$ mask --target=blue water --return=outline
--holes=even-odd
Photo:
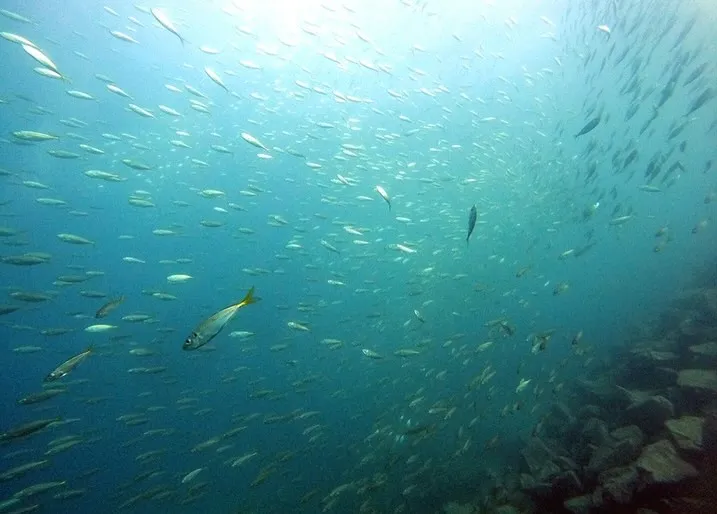
[[[272,2],[237,9],[218,2],[162,5],[187,41],[186,45],[130,3],[63,2],[62,8],[7,1],[1,6],[33,20],[31,25],[0,16],[0,29],[27,37],[55,61],[66,82],[40,76],[21,46],[1,39],[0,167],[10,173],[0,178],[1,224],[20,232],[3,240],[2,256],[46,251],[52,258],[32,268],[1,264],[4,291],[52,291],[53,299],[38,304],[1,300],[23,308],[0,318],[2,365],[1,431],[32,420],[60,416],[65,422],[1,447],[0,472],[42,458],[51,439],[79,435],[83,443],[50,458],[49,466],[0,483],[0,502],[34,483],[65,480],[67,489],[87,489],[78,499],[53,500],[59,489],[33,496],[14,508],[39,504],[44,512],[113,512],[133,498],[123,512],[432,512],[445,502],[480,497],[518,468],[521,444],[554,401],[571,395],[570,383],[603,364],[635,329],[648,326],[699,270],[712,264],[715,250],[714,204],[704,200],[717,186],[705,163],[715,159],[715,104],[705,104],[678,138],[665,138],[715,72],[709,13],[698,4],[653,3],[675,14],[679,28],[696,13],[704,15],[676,51],[672,46],[678,27],[658,42],[656,15],[631,34],[616,29],[620,17],[603,6],[515,3],[354,2],[354,13],[338,2]],[[183,352],[181,343],[204,318],[242,298],[252,285],[263,300],[242,310],[205,351]],[[713,64],[691,87],[678,86],[650,129],[638,136],[665,81],[664,68],[681,49],[697,56],[679,81],[705,59]],[[65,379],[69,391],[46,402],[23,407],[16,400],[41,389],[47,372],[91,345],[96,351]],[[658,194],[641,191],[644,171],[656,151],[667,152],[684,140],[688,146],[668,158],[665,169],[678,157],[685,170]],[[654,45],[659,49],[642,71],[643,88],[656,87],[634,118],[623,121],[630,98],[620,92],[634,54],[646,58]],[[631,140],[640,153],[637,162],[618,175],[610,159]],[[644,31],[639,47],[619,66],[598,67],[615,43],[612,59]],[[60,140],[20,146],[10,133],[21,130],[47,132]],[[605,110],[600,125],[588,135],[573,138],[589,119],[591,103]],[[126,301],[103,321],[92,318],[106,300],[124,294]],[[80,284],[56,286],[57,275],[104,272]],[[155,208],[135,208],[126,201],[137,189],[149,192]],[[116,173],[127,180],[107,183],[83,175],[90,168]],[[533,334],[556,329],[545,351],[531,352]],[[240,425],[246,429],[200,452],[191,449]],[[469,208],[476,203],[480,217],[469,245],[465,244]],[[57,233],[72,233],[93,240],[93,246],[62,243]],[[485,325],[503,317],[517,330],[510,337]],[[134,99],[112,94],[95,74],[105,75]],[[131,427],[116,419],[129,413],[146,415],[147,423]],[[204,66],[214,67],[232,93],[225,92],[204,73]],[[108,333],[87,333],[84,328],[100,321],[118,326]],[[126,323],[122,315],[148,313],[157,323]],[[658,228],[669,226],[670,241],[656,253]],[[133,159],[153,166],[148,172],[129,169],[120,160]],[[133,374],[128,368],[166,366],[162,374]],[[485,385],[470,384],[488,365],[495,374]],[[156,118],[143,118],[126,108],[130,102],[152,111]],[[195,277],[184,284],[169,284],[165,277],[180,272]],[[344,143],[361,146],[356,155],[338,161]],[[379,183],[392,195],[391,211],[373,188]],[[249,132],[269,148],[264,152],[240,139]],[[558,256],[591,243],[596,245],[579,258]],[[189,98],[208,104],[211,116],[190,109]],[[64,208],[36,203],[40,196],[66,200]],[[62,160],[46,150],[76,151],[81,158]],[[118,41],[108,30],[130,33],[140,44]],[[71,328],[71,333],[47,338],[40,329]],[[641,10],[636,3],[619,8],[632,21]],[[201,198],[204,188],[225,191],[220,199]],[[254,450],[258,454],[237,468],[231,461]],[[393,351],[418,348],[420,355],[401,359]],[[144,464],[135,457],[155,449],[163,452]],[[178,299],[163,302],[146,291],[168,292]],[[97,100],[74,99],[66,90],[85,91]],[[183,113],[177,119],[159,111],[160,103]],[[208,95],[197,99],[183,88],[186,82]],[[83,297],[80,290],[104,291],[106,299]],[[80,119],[88,126],[72,129],[59,120]],[[95,156],[78,147],[84,142],[106,152]],[[205,469],[189,484],[181,479],[197,467]],[[630,213],[634,218],[616,227],[609,220]],[[594,163],[599,178],[586,182],[586,169]],[[361,59],[388,67],[381,72],[359,64]],[[25,187],[23,180],[45,183],[47,191]],[[256,333],[246,341],[228,334],[238,330]],[[157,352],[144,357],[129,353],[140,346]],[[595,27],[604,22],[614,27],[609,38]],[[38,353],[13,352],[20,346],[41,346]],[[583,210],[598,202],[596,214],[584,221]],[[283,227],[267,224],[273,214],[288,221]],[[335,350],[321,342],[328,337],[344,342]],[[212,143],[230,148],[231,155],[210,150]],[[341,67],[321,54],[329,50],[342,61]],[[156,236],[154,229],[173,229],[176,236]],[[306,324],[310,331],[291,330],[290,321]],[[361,349],[377,351],[383,359],[368,359]],[[199,50],[200,44],[218,48],[217,56]],[[221,221],[222,227],[202,227],[201,220]],[[166,435],[142,435],[154,429],[173,429]],[[416,253],[397,252],[395,244],[409,245]],[[343,226],[361,228],[363,237],[347,233]],[[247,69],[239,60],[251,60],[263,69]],[[563,294],[552,294],[561,281],[570,286]],[[515,392],[522,378],[532,380],[523,392]],[[155,470],[157,475],[134,482],[140,473]],[[356,185],[341,185],[336,174],[352,179]],[[581,330],[579,352],[569,342]],[[296,80],[326,91],[305,90]],[[404,433],[423,424],[427,432]],[[184,257],[189,263],[159,264]],[[179,138],[191,149],[170,145]],[[255,197],[240,193],[258,187]],[[340,253],[322,247],[328,240]]]

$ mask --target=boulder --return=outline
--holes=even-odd
[[[679,457],[675,448],[668,440],[663,439],[644,448],[636,464],[638,469],[644,473],[643,482],[647,484],[667,484],[676,483],[681,481],[698,475],[697,470],[690,464],[686,462]]]
[[[717,358],[717,342],[708,342],[702,344],[694,345],[689,347],[689,352],[697,356]]]
[[[697,369],[686,369],[680,371],[678,375],[677,382],[678,386],[685,388],[717,392],[717,372],[713,370]]]
[[[673,352],[666,349],[663,350],[655,349],[661,346],[666,346],[665,342],[661,341],[648,341],[647,343],[632,349],[630,353],[630,365],[632,369],[650,370],[658,366],[670,365],[676,363],[678,359],[678,355]],[[671,340],[667,344],[672,345]]]
[[[552,497],[552,485],[549,483],[539,482],[531,475],[524,473],[520,475],[520,484],[523,491],[540,499],[546,499]]]
[[[676,445],[683,450],[697,451],[702,450],[704,418],[689,416],[684,416],[678,419],[667,420],[665,424]]]
[[[603,492],[603,498],[621,504],[627,504],[632,500],[633,496],[640,484],[638,472],[634,464],[626,467],[614,468],[606,471],[600,474],[599,479]]]
[[[543,441],[543,440],[537,437],[531,437],[526,446],[521,452],[529,470],[533,475],[537,476],[539,471],[541,470],[545,462],[553,460],[556,455]]]
[[[595,405],[590,404],[586,405],[583,405],[578,411],[577,417],[580,419],[596,418],[600,417],[601,413],[601,408]]]
[[[565,404],[558,402],[552,404],[550,411],[543,421],[543,429],[548,433],[556,437],[560,438],[569,433],[574,429],[576,422],[576,418]]]
[[[713,367],[717,362],[717,342],[711,341],[689,346],[689,351],[690,363],[697,366]]]
[[[590,418],[585,423],[581,432],[584,439],[587,443],[597,446],[600,446],[610,441],[609,431],[607,425],[603,420],[596,418]]]
[[[632,438],[628,437],[623,439],[614,439],[607,443],[595,449],[591,457],[586,470],[590,475],[597,475],[609,469],[627,465],[632,462],[640,455],[642,442],[641,438]]]
[[[564,501],[564,505],[565,509],[574,514],[589,514],[591,510],[595,505],[593,501],[592,495],[585,495],[583,496],[574,497]]]
[[[455,502],[447,502],[443,507],[443,512],[446,514],[472,514],[476,511],[472,505],[468,504],[459,504]]]
[[[501,505],[493,510],[493,514],[520,514],[520,512],[517,508],[512,505]],[[474,512],[479,513],[479,509]]]
[[[583,491],[583,487],[579,477],[573,470],[569,471],[565,471],[556,476],[552,480],[553,490],[558,493],[562,497],[566,497],[578,494]]]
[[[662,396],[656,395],[638,401],[631,404],[626,410],[624,414],[625,419],[630,423],[637,425],[645,431],[651,434],[657,433],[663,428],[665,421],[674,416],[674,407],[671,402]]]
[[[627,426],[621,427],[612,431],[610,435],[616,440],[620,440],[627,439],[633,441],[636,446],[642,447],[644,440],[644,434],[638,426],[634,425]]]
[[[653,369],[650,378],[651,383],[656,387],[663,390],[672,387],[676,382],[678,375],[677,370],[669,367],[664,367],[660,366]]]

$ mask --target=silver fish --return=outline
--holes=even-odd
[[[183,345],[183,350],[194,350],[203,346],[213,339],[226,325],[236,314],[242,307],[255,303],[260,299],[253,296],[254,292],[254,287],[252,287],[241,301],[227,307],[216,313],[204,321],[188,336]]]

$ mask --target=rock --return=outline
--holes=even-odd
[[[644,440],[644,435],[638,426],[634,425],[630,425],[622,427],[616,429],[611,432],[611,437],[617,440],[627,439],[633,441],[636,446],[642,447]]]
[[[551,461],[556,455],[539,437],[531,437],[526,446],[521,452],[530,472],[536,477],[546,461]]]
[[[689,359],[690,365],[708,367],[713,368],[717,362],[717,342],[711,341],[700,344],[693,345],[688,347],[690,360]]]
[[[574,471],[566,471],[552,478],[553,490],[563,497],[579,494],[583,489],[582,483],[577,475]]]
[[[536,479],[540,482],[550,483],[557,476],[561,473],[560,467],[556,465],[553,461],[545,461],[535,475]]]
[[[446,514],[472,514],[476,512],[473,506],[469,504],[459,504],[455,502],[449,502],[443,506],[443,512]]]
[[[630,353],[630,365],[632,369],[636,369],[649,370],[657,366],[662,366],[672,364],[678,361],[678,356],[674,352],[664,349],[661,352],[658,348],[661,346],[664,347],[673,342],[655,341],[642,342],[638,347],[632,349]]]
[[[613,501],[620,504],[627,504],[632,500],[633,496],[640,484],[638,472],[634,465],[623,467],[610,469],[600,474],[599,478],[599,482],[602,486],[603,494],[603,498]]]
[[[650,378],[651,383],[656,387],[663,390],[672,387],[676,382],[678,375],[677,370],[667,367],[657,367],[652,370]]]
[[[613,440],[595,449],[591,457],[586,470],[590,475],[597,475],[609,469],[627,465],[636,459],[640,455],[642,439],[624,438],[626,439]]]
[[[647,484],[663,484],[676,483],[688,478],[694,477],[698,475],[697,470],[690,464],[681,459],[678,455],[673,445],[668,441],[664,439],[644,448],[636,464],[638,469],[644,472],[644,482]]]
[[[538,498],[545,499],[552,496],[552,485],[549,483],[540,483],[531,475],[524,473],[520,475],[520,484],[522,489],[526,492]]]
[[[575,386],[580,389],[581,396],[586,398],[586,401],[590,401],[599,404],[603,404],[612,400],[615,396],[614,383],[610,377],[602,377],[596,380],[589,380],[582,378],[580,378],[576,381]]]
[[[552,404],[550,411],[543,421],[543,430],[547,433],[554,437],[561,438],[572,431],[575,427],[576,423],[576,419],[567,406],[560,402],[556,402]]]
[[[602,420],[595,418],[589,418],[585,424],[581,432],[586,442],[596,446],[600,446],[610,441],[609,431],[606,423]]]
[[[499,507],[495,508],[492,512],[495,514],[520,514],[520,511],[515,507],[511,505],[502,505]],[[476,510],[475,512],[477,513],[480,511]]]
[[[595,505],[593,501],[592,495],[585,495],[568,499],[563,503],[565,509],[575,514],[589,514],[591,510]]]
[[[674,407],[671,402],[662,396],[654,396],[632,403],[626,410],[624,414],[626,421],[637,425],[645,431],[652,434],[659,432],[663,428],[665,421],[674,416]]]
[[[702,439],[703,443],[702,445],[706,452],[717,453],[717,412],[711,411],[706,413],[702,430]]]
[[[700,356],[717,357],[717,342],[708,342],[702,344],[690,346],[689,349],[691,353]]]
[[[588,405],[583,405],[579,410],[577,416],[580,419],[597,418],[601,416],[601,408],[595,405],[590,404]]]
[[[684,416],[678,419],[672,419],[665,422],[665,424],[675,442],[680,449],[696,451],[702,450],[704,418],[689,416]]]
[[[682,320],[679,325],[679,329],[682,335],[692,336],[699,335],[699,328],[700,324],[695,320],[694,315],[697,313],[689,313],[692,314]]]
[[[627,405],[629,405],[642,402],[647,400],[653,396],[653,393],[649,391],[644,391],[636,389],[628,389],[618,385],[616,387],[620,395],[624,400]]]
[[[713,370],[693,369],[687,369],[679,371],[677,382],[678,386],[686,388],[713,391],[717,392],[717,372]]]

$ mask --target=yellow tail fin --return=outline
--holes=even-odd
[[[259,298],[254,296],[255,287],[253,285],[244,298],[239,304],[240,306],[244,306],[252,304],[257,302],[261,299]]]

